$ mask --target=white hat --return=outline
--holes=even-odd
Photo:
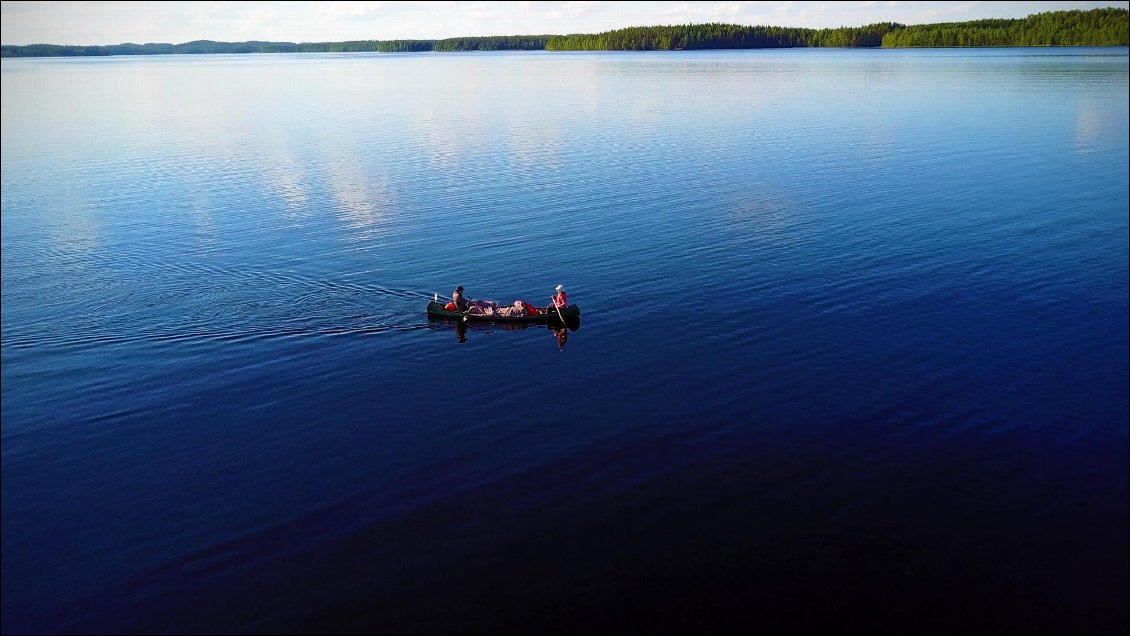
[[[555,289],[557,290],[555,291],[561,291],[563,290],[563,286],[562,284],[558,284]]]

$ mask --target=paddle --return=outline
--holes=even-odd
[[[565,323],[559,307],[558,307],[556,302],[553,296],[551,296],[551,300],[553,301],[553,305],[557,312],[562,324],[564,325]]]

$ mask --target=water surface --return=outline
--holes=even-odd
[[[1128,625],[1128,56],[1125,48],[947,50],[796,50],[660,53],[285,54],[3,60],[2,71],[2,620],[4,632],[485,631],[1127,631]],[[425,317],[426,301],[463,284],[471,297],[543,303],[561,282],[584,313],[579,330],[458,328]]]

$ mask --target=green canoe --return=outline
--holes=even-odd
[[[429,302],[427,312],[429,316],[456,319],[466,319],[470,321],[508,323],[532,323],[536,324],[557,323],[561,322],[556,311],[518,317],[481,316],[446,310],[443,306],[434,302]],[[578,320],[581,312],[577,305],[571,305],[560,311],[566,322]]]

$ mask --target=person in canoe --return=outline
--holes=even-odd
[[[567,295],[562,284],[558,284],[555,289],[556,293],[555,295],[551,297],[553,302],[545,308],[546,313],[551,314],[555,314],[559,310],[563,312],[568,306],[568,302]]]
[[[467,300],[463,295],[464,288],[460,285],[455,290],[452,296],[452,301],[455,306],[455,310],[461,312],[466,312],[469,308]]]

